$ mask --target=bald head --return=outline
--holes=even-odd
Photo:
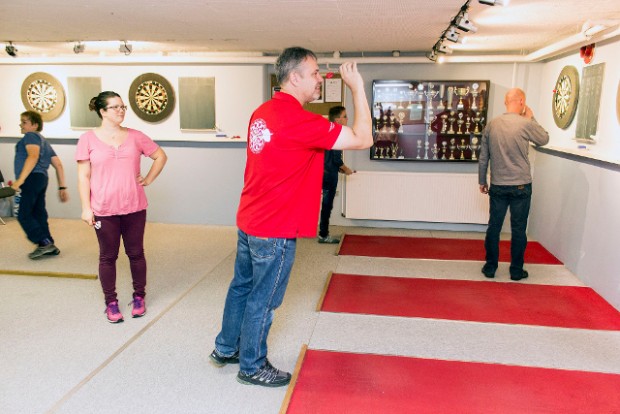
[[[506,93],[505,98],[505,105],[508,112],[522,114],[526,106],[526,97],[525,93],[522,89],[518,88],[512,88]]]

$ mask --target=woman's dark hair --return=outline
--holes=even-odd
[[[284,50],[277,59],[275,65],[276,77],[278,84],[282,85],[288,78],[291,72],[297,69],[302,62],[307,58],[310,57],[316,60],[317,58],[315,54],[310,50],[300,47],[291,47]]]
[[[112,98],[119,97],[120,99],[120,95],[115,92],[111,91],[103,91],[98,95],[90,100],[89,107],[89,111],[95,111],[102,120],[101,110],[107,108],[108,100]]]
[[[28,118],[31,124],[36,124],[38,125],[37,130],[37,132],[41,132],[43,128],[43,121],[40,113],[33,111],[26,111],[22,113],[19,116]]]

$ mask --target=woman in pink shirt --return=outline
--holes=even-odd
[[[91,99],[89,109],[96,112],[102,120],[101,126],[82,135],[77,143],[76,158],[78,165],[78,184],[82,208],[81,219],[95,228],[100,248],[99,263],[99,276],[105,298],[107,319],[112,323],[123,322],[123,316],[119,309],[116,291],[116,262],[122,237],[126,253],[129,259],[133,283],[132,317],[139,317],[145,314],[146,263],[143,246],[147,203],[144,187],[152,183],[162,170],[167,160],[165,152],[147,136],[139,131],[121,126],[127,109],[119,95],[111,91],[106,91]],[[151,158],[153,162],[146,176],[140,174],[140,160],[143,155]]]

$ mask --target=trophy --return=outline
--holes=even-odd
[[[421,159],[421,155],[422,141],[423,140],[419,139],[417,141],[417,154],[416,159]]]
[[[403,126],[403,122],[405,118],[405,114],[404,112],[400,112],[398,113],[399,127],[398,132],[401,133],[405,132],[404,131]]]
[[[473,160],[477,160],[477,157],[476,152],[480,147],[480,145],[478,143],[478,138],[474,136],[471,140],[470,149],[471,147],[472,153],[471,159]]]
[[[457,110],[462,110],[464,109],[463,98],[467,95],[469,94],[470,88],[468,87],[465,88],[461,87],[457,87],[454,92],[459,98],[459,100],[457,104]]]
[[[433,154],[433,159],[436,160],[438,159],[437,154],[439,151],[439,149],[436,142],[435,142],[431,150]]]
[[[441,159],[444,160],[446,160],[447,146],[447,141],[442,141],[442,145],[441,143],[442,149],[441,147],[442,154],[443,154]]]
[[[439,88],[439,103],[437,107],[437,110],[441,112],[441,111],[445,110],[445,106],[444,105],[443,100],[445,89],[445,85],[443,84],[441,84]]]
[[[452,103],[454,91],[454,87],[448,87],[447,94],[447,105],[448,109],[452,110]]]
[[[395,133],[396,132],[395,125],[395,117],[393,113],[392,113],[389,118],[390,122],[389,132],[391,133]]]
[[[469,129],[471,125],[471,117],[469,116],[467,116],[465,126],[466,124],[466,127],[465,134],[469,135],[470,133]]]
[[[459,160],[464,160],[464,154],[465,150],[469,147],[465,144],[465,139],[461,139],[461,141],[460,145],[457,145],[457,149],[461,151]]]
[[[456,120],[455,115],[455,114],[452,110],[450,113],[450,117],[448,118],[449,124],[449,129],[447,133],[450,134],[454,134],[455,132],[453,128],[454,121]]]
[[[472,97],[472,103],[471,108],[474,112],[475,111],[477,110],[476,99],[478,95],[479,92],[478,91],[479,86],[478,83],[473,83],[472,85],[472,89],[471,93]]]
[[[396,143],[392,143],[391,146],[391,158],[395,159],[397,158],[398,148],[398,144]]]
[[[430,159],[428,157],[429,143],[427,139],[424,144],[424,159],[426,160]]]
[[[450,141],[449,150],[450,148],[450,153],[449,160],[454,160],[454,150],[456,149],[456,145],[455,144],[456,141],[453,137]]]
[[[427,101],[427,109],[429,114],[432,114],[433,112],[432,100],[436,97],[439,92],[440,91],[436,91],[433,89],[434,85],[433,83],[429,83],[428,86],[428,90],[424,92],[425,97],[426,95]]]
[[[385,148],[384,147],[380,147],[379,150],[379,158],[382,159],[384,158],[384,152]]]
[[[458,127],[457,134],[463,134],[463,132],[461,130],[461,128],[464,122],[465,122],[463,119],[463,113],[461,112],[458,113],[458,117],[459,119],[457,121]]]
[[[475,117],[474,119],[473,117],[474,125],[474,134],[478,134],[480,133],[479,128],[478,126],[481,119],[479,117]]]
[[[447,130],[447,124],[446,120],[447,120],[448,116],[447,114],[443,114],[439,117],[442,119],[442,123],[441,134],[445,134]]]
[[[375,144],[374,149],[373,159],[374,158],[376,159],[379,158],[378,150],[378,146],[377,148]]]

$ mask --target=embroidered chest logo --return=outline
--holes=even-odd
[[[262,118],[258,118],[251,124],[250,131],[250,140],[249,147],[253,154],[258,154],[264,149],[265,143],[270,142],[271,138],[271,133],[267,127],[266,123]]]

